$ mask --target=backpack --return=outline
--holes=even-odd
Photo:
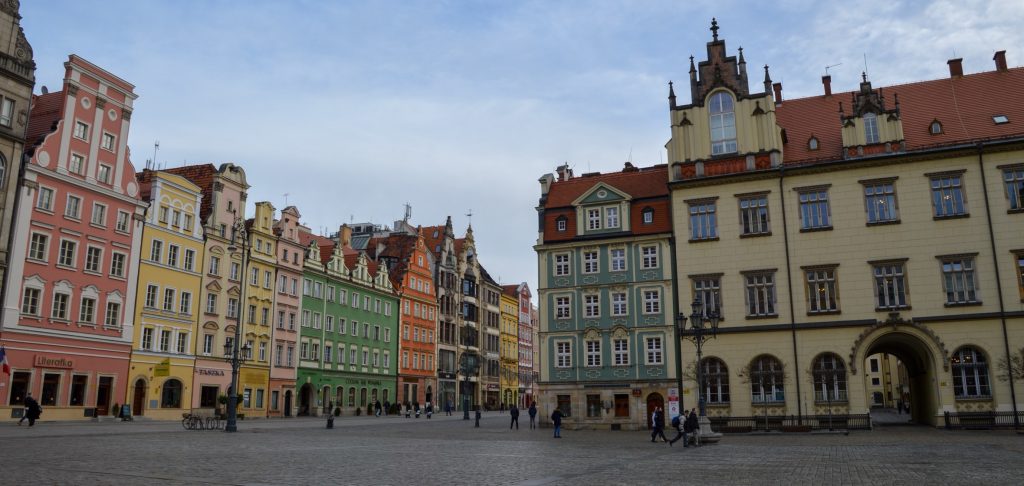
[[[676,415],[678,416],[673,417],[672,421],[671,422],[672,427],[677,428],[680,426],[680,416]]]

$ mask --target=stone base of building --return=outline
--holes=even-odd
[[[666,410],[668,402],[668,389],[676,386],[674,381],[655,382],[645,381],[622,383],[605,383],[541,384],[537,398],[538,414],[541,422],[550,426],[551,422],[550,416],[556,407],[563,411],[562,427],[568,430],[644,430],[649,428],[651,415],[656,406]]]

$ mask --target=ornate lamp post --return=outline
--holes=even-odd
[[[705,341],[716,337],[718,329],[719,319],[718,309],[706,309],[698,296],[692,304],[692,313],[689,317],[690,327],[686,327],[687,321],[685,315],[681,313],[677,321],[678,331],[682,337],[694,343],[696,347],[697,365],[697,395],[702,437],[711,434],[710,423],[706,416],[706,409],[704,397],[704,382],[702,361],[702,347]]]
[[[469,388],[469,376],[476,374],[479,366],[476,355],[464,352],[461,359],[460,368],[463,375],[462,400],[462,406],[464,414],[463,420],[470,420],[469,409],[470,405]]]
[[[228,395],[228,405],[227,420],[225,428],[225,432],[237,432],[237,415],[238,395],[237,390],[240,365],[246,359],[250,358],[251,348],[247,343],[243,348],[240,343],[242,336],[242,313],[245,301],[246,277],[249,250],[250,244],[243,220],[236,217],[232,229],[232,239],[228,249],[231,254],[241,250],[240,300],[236,312],[236,327],[233,340],[225,345],[225,357],[231,364],[232,369],[231,382]]]

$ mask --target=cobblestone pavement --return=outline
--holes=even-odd
[[[530,485],[567,484],[777,484],[1021,484],[1024,479],[1024,435],[1003,431],[949,431],[920,427],[890,427],[841,435],[728,435],[718,445],[686,448],[651,442],[646,432],[564,431],[562,439],[552,439],[551,429],[529,430],[525,416],[523,429],[509,431],[507,414],[486,413],[479,430],[459,416],[410,419],[399,417],[341,417],[329,431],[322,419],[242,420],[237,435],[216,431],[184,431],[179,422],[73,423],[40,422],[32,429],[9,422],[0,423],[0,477],[4,484],[330,484],[509,484]]]

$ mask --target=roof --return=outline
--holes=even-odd
[[[213,200],[213,180],[218,171],[214,164],[205,164],[191,165],[174,168],[163,169],[164,172],[181,176],[186,178],[199,187],[202,197],[200,208],[200,222],[205,225],[209,216],[212,212]]]
[[[667,165],[662,164],[646,168],[638,169],[628,169],[623,171],[603,174],[589,174],[564,180],[553,182],[547,196],[545,207],[549,208],[570,206],[574,201],[597,184],[601,182],[629,195],[634,199],[657,197],[667,197],[669,193],[667,182],[668,178]]]
[[[404,233],[393,233],[385,237],[375,237],[370,240],[367,247],[367,253],[372,259],[377,260],[384,258],[394,259],[396,263],[393,267],[389,267],[389,276],[392,280],[393,286],[397,288],[401,287],[405,275],[408,271],[409,264],[416,249],[418,236]],[[378,246],[382,247],[378,253]]]
[[[502,288],[502,293],[509,296],[518,297],[519,290],[519,283],[514,285],[504,285],[500,288]]]
[[[45,94],[32,96],[31,111],[26,132],[26,151],[31,153],[31,149],[40,143],[43,137],[54,130],[62,115],[63,102],[65,98],[63,90]]]
[[[999,70],[880,88],[887,107],[894,107],[898,98],[907,152],[937,147],[957,145],[1024,135],[1024,67]],[[787,142],[783,151],[783,164],[804,164],[819,161],[839,159],[843,158],[839,103],[849,112],[853,90],[828,96],[822,95],[785,101],[775,107],[777,124],[786,131]],[[933,120],[942,124],[942,134],[931,134],[929,130]],[[819,150],[809,150],[808,142],[812,135],[819,140]],[[992,120],[994,115],[1006,115],[1010,123],[997,124]]]
[[[443,243],[445,236],[445,225],[440,225],[436,226],[422,227],[422,233],[424,236],[424,242],[428,250],[438,256],[440,255],[439,246]]]
[[[300,246],[308,247],[310,243],[315,240],[317,243],[320,253],[320,260],[325,265],[330,259],[333,253],[336,242],[332,239],[303,231],[299,231],[298,234]]]

